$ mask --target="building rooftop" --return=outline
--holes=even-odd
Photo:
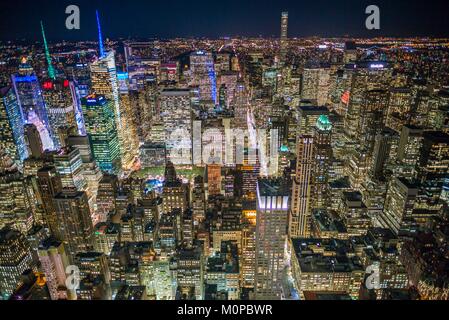
[[[360,259],[354,255],[354,251],[350,240],[324,239],[306,238],[299,238],[297,239],[292,239],[293,250],[300,266],[302,272],[315,272],[319,273],[326,272],[342,272],[363,271],[364,269]]]
[[[115,298],[115,300],[144,300],[146,297],[146,287],[144,286],[135,286],[123,285],[119,290]]]
[[[319,115],[323,114],[327,114],[329,111],[327,107],[323,106],[299,106],[298,109],[301,113],[315,114]]]
[[[444,143],[448,143],[449,145],[449,136],[447,133],[440,131],[427,131],[423,133],[423,135],[424,139],[429,140],[433,141],[431,142]]]
[[[278,178],[275,179],[271,178],[259,178],[257,183],[258,191],[260,196],[288,196],[290,192],[290,191],[287,184],[286,184],[284,179]]]
[[[347,231],[346,227],[345,227],[344,223],[335,216],[325,210],[315,210],[312,215],[312,217],[321,231],[335,231],[339,233],[346,233]]]

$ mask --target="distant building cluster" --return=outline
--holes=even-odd
[[[300,39],[288,37],[288,12],[281,12],[280,39],[247,38],[102,41],[100,16],[97,12],[99,42],[47,44],[43,23],[41,27],[43,42],[32,45],[1,41],[0,45],[0,300],[341,300],[356,299],[449,300],[449,55],[447,39]]]

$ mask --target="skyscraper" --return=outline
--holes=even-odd
[[[329,203],[327,202],[329,179],[329,170],[331,166],[332,155],[331,136],[332,125],[327,115],[322,115],[318,118],[315,129],[313,148],[313,155],[315,162],[313,172],[313,208],[326,208]]]
[[[87,186],[86,180],[83,175],[83,169],[81,156],[78,148],[70,147],[63,147],[58,153],[53,156],[54,162],[55,167],[61,179],[63,189],[64,188],[72,189],[82,191],[86,190]]]
[[[398,169],[400,170],[401,175],[409,179],[413,179],[417,177],[417,172],[416,168],[418,164],[419,160],[420,153],[420,149],[422,145],[423,135],[423,129],[412,125],[402,126],[398,148],[398,153],[397,157],[400,165]]]
[[[16,166],[10,157],[5,154],[3,150],[0,150],[0,228],[6,225],[11,225],[16,229],[24,233],[26,233],[31,228],[33,221],[32,212],[30,206],[30,202],[28,197],[26,180]]]
[[[121,166],[121,162],[119,140],[117,133],[116,124],[112,101],[107,99],[102,95],[92,94],[82,99],[82,106],[86,130],[94,157],[101,170],[111,173],[119,173]]]
[[[242,279],[242,286],[249,288],[254,288],[255,282],[255,274],[256,266],[255,262],[256,250],[256,230],[257,210],[253,207],[245,206],[242,211],[242,253],[240,259],[241,262],[240,271]],[[250,203],[255,205],[255,201]]]
[[[310,222],[312,199],[312,173],[315,164],[313,150],[314,139],[313,136],[305,135],[299,135],[297,141],[297,157],[295,178],[293,178],[292,197],[292,202],[290,211],[289,226],[289,235],[294,238],[299,237],[307,237],[310,233]]]
[[[217,102],[217,96],[216,77],[214,63],[213,58],[211,52],[199,51],[193,52],[190,56],[190,64],[191,78],[190,85],[199,87],[199,95],[201,100],[206,100],[212,101],[215,105]]]
[[[216,195],[221,193],[222,178],[221,171],[221,165],[217,164],[210,164],[206,166],[207,174],[208,195]]]
[[[122,110],[120,103],[119,88],[114,50],[108,52],[104,51],[101,29],[98,11],[96,12],[99,42],[99,55],[98,60],[91,64],[91,92],[95,95],[102,95],[112,103],[111,108],[113,111],[115,124],[119,145],[120,158],[123,157],[123,152],[120,147],[125,143],[126,139],[125,140],[126,133],[122,124]],[[88,125],[86,122],[86,128]],[[120,161],[120,167],[122,164]]]
[[[66,79],[45,79],[42,86],[43,90],[43,96],[46,106],[49,124],[53,133],[53,143],[56,148],[60,148],[65,144],[63,132],[71,127],[77,128],[77,124],[75,111],[76,97],[73,98],[70,81]]]
[[[360,116],[358,126],[358,133],[361,146],[366,149],[369,154],[372,154],[374,147],[376,135],[381,132],[385,124],[385,117],[388,105],[388,97],[389,92],[385,90],[368,90],[365,94],[360,111]]]
[[[108,214],[115,210],[115,201],[117,192],[118,184],[118,180],[115,175],[111,175],[105,174],[99,183],[97,195],[97,210],[96,214],[97,218],[97,221],[102,222],[106,222]]]
[[[7,155],[13,159],[18,164],[22,162],[27,156],[27,152],[25,144],[23,125],[24,125],[24,121],[22,112],[12,87],[8,86],[6,87],[0,88],[0,145]]]
[[[192,130],[191,115],[190,89],[164,89],[161,93],[158,101],[165,132],[165,138],[167,153],[172,162],[179,162],[182,164],[186,164],[191,163],[191,134]],[[182,154],[178,153],[182,150]]]
[[[204,259],[202,251],[197,248],[192,249],[181,249],[176,253],[177,266],[176,273],[178,289],[182,299],[187,299],[204,300],[204,266],[203,259]]]
[[[418,185],[403,178],[394,178],[390,181],[387,195],[385,201],[384,209],[378,219],[381,226],[385,228],[388,228],[397,234],[401,231],[406,230],[407,226],[413,223],[412,218],[414,205],[418,194]]]
[[[285,60],[287,51],[287,47],[288,43],[287,44],[288,30],[288,12],[282,12],[281,15],[281,26],[280,47],[280,55],[281,63],[285,63]]]
[[[271,179],[259,178],[257,184],[257,205],[256,228],[256,255],[255,260],[256,264],[255,287],[255,299],[280,299],[282,291],[282,276],[284,269],[284,253],[287,237],[288,213],[288,205],[289,191],[284,182],[280,179]]]
[[[119,93],[121,113],[121,121],[123,137],[123,143],[121,144],[122,152],[122,165],[124,169],[130,169],[132,166],[139,152],[139,142],[137,132],[137,127],[129,89],[129,82],[128,73],[118,73],[117,76],[120,83]]]
[[[360,123],[365,129],[371,126],[364,126],[365,119],[374,125],[371,127],[376,127],[376,123],[384,123],[383,115],[388,105],[388,92],[381,91],[388,89],[393,70],[387,63],[376,62],[358,62],[347,67],[347,72],[351,78],[349,103],[347,112],[345,116],[345,131],[347,136],[351,139],[365,136],[359,133]],[[364,112],[365,105],[368,109]],[[368,137],[373,136],[368,132]],[[382,117],[378,116],[382,113]]]
[[[57,217],[55,209],[53,202],[53,197],[58,193],[62,191],[62,186],[61,179],[58,174],[54,166],[45,166],[38,170],[37,175],[37,181],[38,189],[42,202],[44,209],[43,219],[49,229],[51,234],[59,239],[59,233]]]
[[[93,249],[93,226],[87,196],[85,192],[68,190],[64,190],[54,196],[53,200],[58,223],[59,234],[63,243],[66,245],[67,253],[72,260],[78,252],[88,251]]]
[[[68,257],[66,253],[64,245],[62,242],[50,237],[44,240],[39,244],[38,251],[39,260],[41,264],[42,271],[44,272],[48,289],[52,300],[67,299],[66,277],[66,267],[70,265]]]
[[[25,140],[27,151],[28,156],[36,159],[41,157],[43,153],[44,149],[39,131],[35,125],[31,123],[24,125]]]
[[[387,170],[391,170],[391,165],[397,159],[397,155],[399,140],[399,136],[397,132],[389,128],[385,128],[382,132],[377,135],[373,154],[373,161],[372,174],[375,178],[380,180],[384,180]]]
[[[440,131],[429,131],[423,133],[423,142],[420,154],[418,173],[418,179],[420,180],[421,184],[419,207],[423,209],[434,211],[434,214],[437,214],[442,205],[440,198],[445,178],[447,178],[449,170],[449,135]]]
[[[26,58],[23,58],[20,65],[18,74],[12,75],[12,81],[14,89],[23,117],[25,123],[32,123],[38,128],[44,148],[51,150],[54,148],[53,144],[51,128],[49,124],[47,112],[43,98],[42,93],[38,79],[31,65],[27,62]]]
[[[36,269],[33,261],[30,247],[26,238],[21,232],[7,227],[0,229],[0,296],[6,300],[19,285],[21,276],[24,271],[31,268]]]

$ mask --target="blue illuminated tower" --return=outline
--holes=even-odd
[[[191,76],[190,83],[191,85],[199,88],[200,98],[202,100],[210,100],[215,104],[217,103],[216,90],[216,76],[212,54],[208,52],[200,50],[193,52],[190,56],[190,62]]]
[[[10,86],[0,88],[0,147],[10,158],[15,160],[17,164],[21,164],[22,161],[27,158],[27,150],[24,137],[24,121],[22,111],[13,90]]]
[[[12,83],[23,117],[24,123],[32,123],[38,128],[44,148],[52,151],[54,147],[52,139],[52,132],[49,124],[47,111],[45,106],[39,81],[32,67],[27,62],[27,58],[22,58],[21,64],[19,66],[19,72],[11,76]]]
[[[91,92],[99,95],[103,95],[106,99],[112,103],[116,125],[116,130],[118,131],[119,145],[122,154],[126,148],[122,148],[122,145],[126,144],[125,140],[126,133],[122,124],[122,119],[119,92],[119,85],[117,77],[117,71],[115,61],[115,57],[113,49],[107,52],[104,50],[100,23],[98,11],[96,11],[99,42],[99,58],[90,64]],[[88,125],[85,117],[85,125],[88,133]]]
[[[216,78],[215,71],[214,67],[213,60],[209,62],[208,67],[208,75],[210,80],[211,86],[211,90],[212,100],[215,104],[217,103],[216,94]]]
[[[97,9],[96,12],[96,16],[98,32],[99,46],[99,56],[100,58],[104,57],[105,54],[103,44],[101,28],[99,16],[99,13]]]

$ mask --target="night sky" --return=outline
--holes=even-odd
[[[428,0],[424,1],[410,0],[313,0],[306,1],[264,0],[257,1],[241,0],[193,0],[189,1],[173,0],[124,0],[120,1],[108,0],[0,0],[0,40],[24,39],[31,40],[40,40],[39,27],[39,20],[43,20],[47,30],[47,37],[50,41],[63,40],[93,40],[96,36],[95,9],[99,9],[102,22],[103,34],[105,38],[131,37],[156,38],[189,37],[254,36],[278,36],[280,27],[280,13],[284,10],[289,12],[289,37],[320,36],[340,36],[344,35],[370,37],[383,35],[390,36],[434,36],[449,37],[448,0]],[[365,7],[371,4],[379,5],[381,13],[381,30],[366,30],[365,25]],[[66,16],[65,7],[70,4],[75,4],[80,7],[81,17],[81,30],[66,30],[65,25]]]

